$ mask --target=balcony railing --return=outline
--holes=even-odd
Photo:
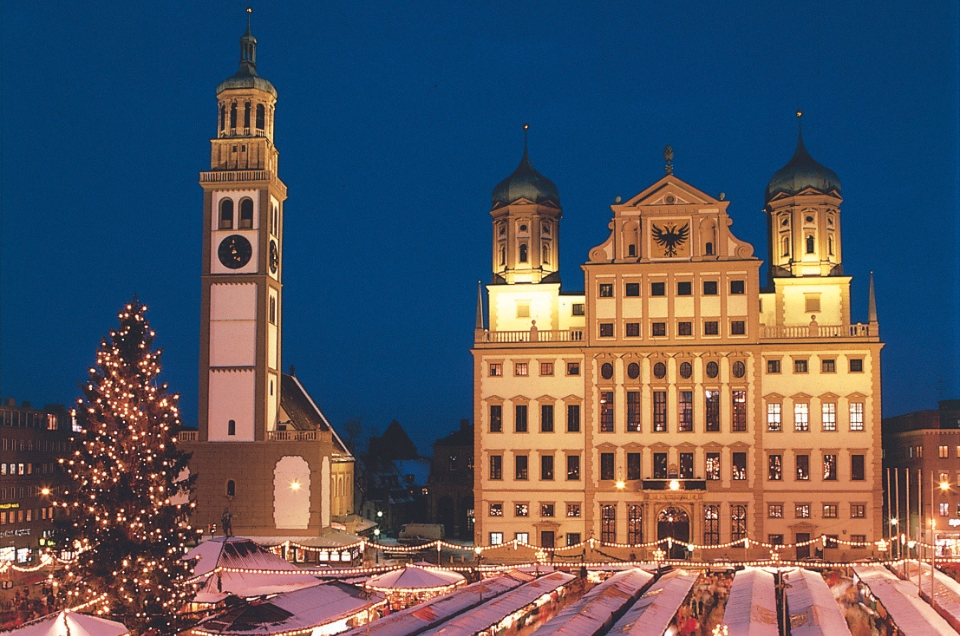
[[[484,343],[512,344],[519,343],[579,343],[583,341],[585,330],[581,328],[565,330],[541,330],[503,331],[475,330],[475,343],[479,344]]]
[[[286,197],[286,188],[269,170],[215,170],[211,171],[205,171],[200,173],[200,183],[224,183],[247,182],[265,181],[269,182],[273,181],[278,188],[280,188],[282,195]]]
[[[178,441],[197,441],[198,437],[198,431],[179,431],[177,437]]]
[[[831,326],[814,324],[802,326],[761,326],[761,337],[765,339],[811,339],[834,338],[864,338],[877,337],[879,333],[871,332],[870,324],[857,323],[850,325],[835,325]]]
[[[317,438],[317,431],[302,431],[294,430],[292,431],[268,431],[268,441],[315,441]]]
[[[659,490],[674,490],[699,491],[706,490],[706,481],[702,479],[696,479],[688,478],[682,479],[675,478],[671,479],[646,479],[642,480],[642,490],[648,491]],[[676,482],[676,488],[672,487],[673,482]]]

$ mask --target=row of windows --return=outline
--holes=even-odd
[[[719,321],[705,319],[702,323],[701,335],[708,336],[720,336]],[[746,322],[742,320],[730,320],[728,335],[746,335]],[[693,323],[689,321],[677,321],[675,336],[693,336]],[[651,322],[651,337],[668,337],[667,322]],[[611,322],[600,322],[598,332],[600,338],[615,337],[615,324]],[[625,322],[624,327],[624,337],[640,337],[640,322]]]
[[[636,282],[626,282],[624,286],[624,297],[641,297],[641,284]],[[692,296],[692,281],[678,281],[676,287],[676,296]],[[713,296],[718,295],[718,281],[714,280],[703,281],[702,288],[704,296]],[[650,296],[655,297],[666,296],[666,282],[650,282]],[[614,283],[599,283],[598,292],[599,297],[604,298],[614,297]],[[745,280],[730,280],[730,295],[741,295],[745,293]]]
[[[67,452],[69,446],[68,442],[63,441],[47,440],[20,439],[16,439],[0,438],[0,450],[5,451],[31,451],[36,450],[40,452]]]
[[[43,489],[38,485],[32,485],[28,486],[24,486],[0,487],[0,501],[18,500],[23,498],[38,497],[41,495]],[[60,490],[57,488],[51,488],[47,494],[57,494]]]
[[[531,373],[531,364],[526,361],[518,361],[513,363],[514,377],[529,377]],[[690,379],[693,375],[694,368],[692,362],[684,361],[678,365],[677,370],[680,377],[684,379]],[[710,360],[704,366],[704,372],[707,378],[715,379],[719,376],[720,368],[716,361]],[[668,369],[666,362],[655,362],[652,368],[653,377],[661,380],[666,378]],[[743,378],[746,374],[746,364],[740,360],[736,360],[730,366],[732,376],[736,378]],[[493,377],[504,377],[504,367],[502,362],[490,362],[488,368],[488,376]],[[626,366],[626,374],[629,379],[635,380],[639,378],[641,373],[640,363],[632,362]],[[539,376],[553,376],[555,372],[555,362],[539,362]],[[567,361],[566,366],[566,376],[579,376],[581,372],[581,365],[579,361]],[[614,374],[614,365],[608,362],[601,364],[600,374],[603,379],[612,379]],[[538,368],[535,362],[533,368]]]
[[[491,532],[489,535],[489,546],[501,545],[504,543],[504,536],[503,532]],[[581,543],[581,534],[570,532],[566,534],[566,546],[574,546]],[[541,540],[544,547],[555,547],[553,541],[554,535],[552,531],[543,531]],[[529,544],[529,533],[525,532],[516,532],[513,539],[525,544]],[[549,540],[545,539],[549,535]]]
[[[809,402],[795,402],[793,406],[793,426],[795,432],[807,432],[811,431],[810,410]],[[837,432],[837,402],[822,402],[821,407],[821,431],[828,432]],[[767,407],[767,432],[780,432],[784,430],[783,423],[783,405],[778,402],[768,402]],[[848,406],[848,420],[849,430],[853,432],[861,432],[865,431],[864,416],[864,402],[850,402]]]
[[[257,130],[264,130],[265,124],[265,106],[262,104],[257,104],[255,111],[255,122]],[[251,126],[251,117],[253,110],[251,102],[247,101],[243,107],[243,128],[249,129]],[[235,101],[230,107],[229,112],[229,127],[235,130],[238,126],[238,105]],[[220,132],[224,132],[227,126],[228,120],[228,113],[226,105],[221,104],[220,108],[219,127]]]
[[[0,463],[0,476],[15,475],[31,475],[35,473],[40,474],[51,474],[55,472],[56,468],[56,463],[7,463]]]
[[[793,358],[793,372],[796,374],[805,374],[809,372],[810,367],[809,358]],[[821,358],[821,373],[836,373],[836,358]],[[848,372],[853,373],[863,373],[863,358],[848,358]],[[766,367],[768,374],[780,374],[782,367],[780,359],[768,359]]]
[[[557,512],[557,508],[554,502],[546,503],[541,502],[539,505],[539,517],[554,518]],[[565,504],[565,516],[568,518],[581,518],[581,504],[578,502],[569,502]],[[518,502],[513,505],[514,517],[530,517],[530,504],[527,502]],[[487,514],[491,517],[504,517],[504,502],[490,502]]]
[[[31,509],[22,509],[7,511],[0,511],[0,525],[28,522],[36,520],[45,520],[54,518],[54,507],[50,506],[35,510]]]
[[[39,429],[54,430],[58,430],[58,418],[56,414],[33,411],[27,411],[0,409],[0,424],[9,427],[32,428]]]
[[[219,224],[219,229],[233,229],[234,225],[234,201],[229,198],[223,198],[220,203]],[[240,212],[238,225],[238,229],[253,229],[253,224],[254,206],[253,201],[249,198],[245,198],[240,201]]]
[[[784,458],[783,454],[767,454],[767,481],[782,481],[785,475]],[[811,463],[809,454],[795,453],[794,458],[794,477],[796,481],[809,481],[811,477]],[[823,481],[837,481],[838,455],[831,453],[823,453],[820,473]],[[865,455],[859,454],[850,454],[850,480],[855,481],[865,481]]]
[[[840,504],[836,503],[823,503],[821,510],[821,515],[823,519],[839,519]],[[812,503],[796,503],[794,506],[794,518],[799,519],[807,519],[811,518]],[[849,503],[849,518],[854,519],[861,519],[866,518],[866,504],[862,503]],[[767,517],[773,519],[780,519],[784,518],[784,503],[769,503],[767,506]]]

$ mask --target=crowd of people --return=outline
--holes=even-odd
[[[681,636],[709,636],[712,632],[713,628],[722,621],[724,610],[733,578],[733,574],[724,572],[704,572],[698,579],[690,593],[687,603],[682,606],[678,612],[674,622],[677,632]]]
[[[58,605],[51,586],[43,585],[39,594],[32,595],[29,586],[20,586],[15,589],[12,595],[4,599],[0,599],[0,629],[6,629],[18,626],[44,615],[57,611]]]

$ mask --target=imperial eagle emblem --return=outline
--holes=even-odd
[[[677,249],[686,241],[689,236],[689,223],[686,223],[678,229],[676,225],[670,226],[665,225],[661,228],[652,224],[652,232],[654,241],[664,249],[665,256],[672,257],[677,255]]]

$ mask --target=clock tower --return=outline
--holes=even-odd
[[[281,260],[283,209],[287,189],[278,176],[278,152],[274,143],[274,120],[277,92],[271,83],[258,75],[256,68],[256,41],[248,26],[241,43],[239,71],[217,87],[217,136],[211,140],[211,170],[199,174],[204,193],[199,437],[204,441],[245,442],[262,440],[277,427],[280,402],[281,301]]]

